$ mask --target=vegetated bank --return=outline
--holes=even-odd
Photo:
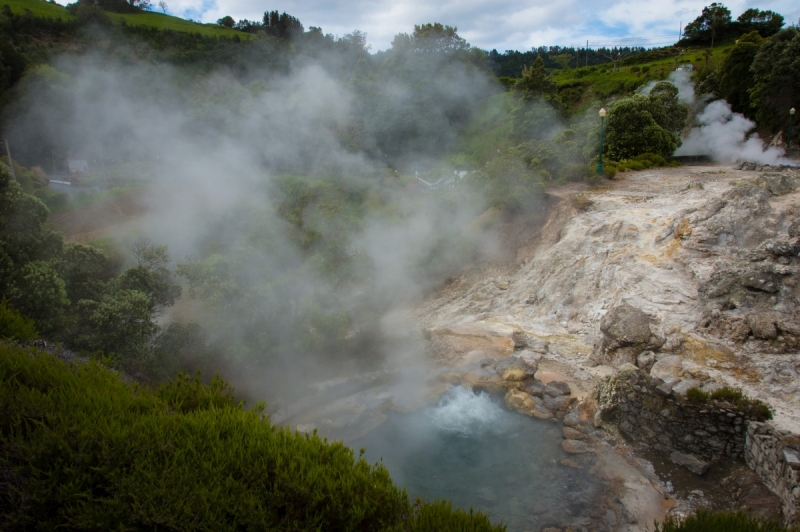
[[[5,481],[0,492],[0,526],[4,529],[88,529],[169,528],[175,530],[349,530],[440,531],[445,530],[504,531],[504,525],[492,525],[483,513],[454,509],[445,501],[409,501],[406,492],[393,484],[383,464],[369,464],[343,444],[273,426],[262,413],[263,404],[247,411],[233,395],[233,390],[219,377],[206,384],[183,373],[153,389],[129,381],[95,361],[65,363],[52,354],[3,342],[0,346],[0,466]]]

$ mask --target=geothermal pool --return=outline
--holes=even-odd
[[[448,498],[458,507],[482,509],[495,522],[502,520],[510,531],[538,530],[547,526],[587,525],[592,503],[602,489],[600,483],[586,472],[559,464],[564,458],[579,459],[564,452],[561,446],[561,424],[534,419],[506,410],[500,399],[462,387],[452,387],[433,405],[411,413],[391,413],[386,421],[363,437],[348,443],[355,448],[364,447],[369,462],[382,460],[397,484],[405,486],[411,498],[419,496],[427,499]]]

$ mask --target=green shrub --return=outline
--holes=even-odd
[[[0,345],[0,449],[0,471],[6,472],[0,504],[0,529],[5,530],[276,530],[376,530],[402,531],[465,530],[501,532],[505,526],[492,526],[484,514],[455,510],[444,501],[411,505],[405,491],[395,486],[383,464],[370,464],[341,443],[271,425],[260,409],[246,410],[220,378],[205,386],[199,379],[181,376],[154,390],[127,382],[97,362],[70,365],[46,353]]]
[[[642,67],[642,72],[645,73],[649,72],[651,68],[650,64]]]
[[[661,524],[655,523],[655,532],[788,532],[797,531],[797,528],[787,528],[774,521],[766,521],[749,515],[743,512],[712,512],[704,510],[698,510],[696,514],[680,519],[670,516]]]
[[[641,70],[641,68],[637,66],[632,66],[630,69],[631,72],[640,72]]]
[[[649,167],[656,166],[661,167],[667,165],[666,161],[664,157],[660,155],[648,152],[636,156],[633,159],[638,161],[650,163]]]
[[[4,297],[0,302],[0,338],[10,339],[20,341],[25,341],[35,339],[39,337],[34,321],[24,316],[9,306],[7,301]]]
[[[595,203],[584,194],[578,194],[573,197],[573,206],[579,211],[585,211]]]
[[[745,396],[741,390],[729,387],[725,387],[713,392],[710,396],[710,400],[720,401],[724,401],[732,404],[749,419],[757,421],[766,421],[773,418],[774,412],[771,406],[757,399],[752,399]]]
[[[688,389],[686,393],[687,399],[690,403],[701,404],[707,403],[710,397],[708,393],[701,390],[698,388],[694,387]]]
[[[744,397],[743,392],[738,389],[729,387],[725,387],[715,391],[710,395],[711,399],[716,400],[726,401],[731,403],[736,404],[741,401]]]

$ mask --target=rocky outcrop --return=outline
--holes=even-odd
[[[644,312],[627,304],[623,304],[612,309],[604,316],[600,323],[601,336],[595,347],[587,365],[597,365],[602,364],[617,367],[627,363],[635,363],[639,354],[647,350],[657,349],[664,344],[664,340],[654,335],[651,329],[651,320]]]

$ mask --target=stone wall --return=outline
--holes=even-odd
[[[612,423],[627,437],[637,443],[643,443],[657,450],[670,455],[675,463],[686,462],[686,457],[681,455],[690,455],[707,462],[716,460],[722,457],[741,457],[745,454],[746,422],[743,415],[734,408],[727,408],[719,404],[693,404],[671,393],[666,393],[657,387],[662,381],[653,378],[631,365],[627,365],[620,368],[615,376],[598,385],[596,424]],[[689,469],[705,472],[707,464]]]
[[[795,435],[780,431],[769,423],[749,422],[746,433],[746,445],[745,458],[748,465],[759,477],[769,489],[781,499],[782,509],[787,524],[794,525],[800,524],[800,439]]]

